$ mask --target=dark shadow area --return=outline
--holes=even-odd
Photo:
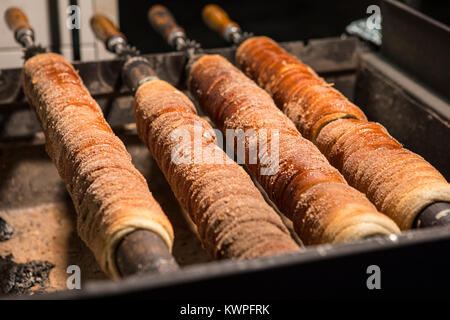
[[[185,29],[188,36],[200,42],[204,48],[227,47],[226,41],[209,29],[202,21],[201,14],[203,7],[211,2],[217,4],[225,9],[233,20],[240,24],[243,30],[251,32],[257,35],[265,35],[280,41],[289,41],[338,36],[344,32],[345,26],[352,21],[367,16],[366,9],[370,4],[378,4],[378,0],[348,0],[344,1],[312,0],[297,1],[281,0],[275,2],[250,0],[244,1],[233,0],[221,1],[213,1],[203,0],[190,2],[174,0],[156,2],[143,0],[129,1],[119,0],[120,27],[131,43],[144,53],[157,52],[167,52],[172,50],[152,28],[147,19],[147,12],[152,5],[159,3],[169,8],[179,24]]]

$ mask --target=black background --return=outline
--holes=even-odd
[[[244,31],[250,31],[257,35],[265,35],[280,41],[306,40],[315,38],[332,37],[341,35],[348,24],[353,21],[368,16],[365,11],[369,5],[380,3],[376,0],[303,0],[299,1],[285,0],[267,1],[245,0],[234,0],[218,1],[204,0],[188,1],[170,0],[157,2],[145,0],[119,0],[120,27],[131,43],[136,46],[144,53],[173,51],[152,28],[147,19],[147,12],[151,6],[158,3],[166,6],[174,15],[177,21],[186,31],[189,38],[199,41],[204,48],[224,47],[228,45],[222,38],[206,27],[201,18],[201,11],[206,4],[213,3],[217,4],[224,8],[233,20],[239,23]],[[422,11],[445,23],[449,24],[450,8],[450,1],[446,0],[408,1]]]

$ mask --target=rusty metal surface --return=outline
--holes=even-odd
[[[143,278],[131,277],[120,282],[104,281],[90,284],[80,291],[67,291],[50,294],[48,297],[60,299],[104,299],[109,297],[148,299],[164,301],[165,299],[195,301],[195,299],[235,299],[273,300],[286,299],[290,300],[331,298],[339,300],[348,295],[358,299],[364,298],[375,299],[381,296],[366,286],[366,267],[375,264],[383,270],[381,294],[398,298],[418,298],[426,294],[428,298],[434,297],[442,299],[448,296],[450,259],[441,254],[450,250],[449,229],[444,227],[433,228],[404,232],[401,236],[377,237],[356,242],[331,245],[329,244],[308,247],[300,252],[273,257],[267,257],[246,261],[225,261],[186,267],[173,274],[166,274],[159,276],[149,275]]]
[[[77,265],[81,268],[82,286],[87,282],[106,278],[97,264],[92,254],[76,234],[76,216],[68,193],[53,164],[45,153],[42,136],[40,134],[31,144],[25,143],[0,147],[0,217],[4,218],[14,229],[14,234],[11,239],[0,243],[0,257],[12,253],[16,261],[24,263],[30,260],[45,260],[55,264],[55,268],[51,271],[48,292],[65,289],[68,275],[65,271],[69,265]],[[209,257],[202,248],[197,236],[186,220],[164,177],[145,146],[138,140],[132,125],[130,130],[120,136],[132,156],[134,164],[147,180],[154,196],[160,204],[172,223],[176,236],[173,249],[173,253],[180,266],[209,262]]]

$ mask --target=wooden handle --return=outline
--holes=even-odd
[[[28,19],[24,12],[20,9],[15,7],[10,7],[5,13],[5,19],[8,26],[10,30],[16,32],[21,29],[26,29],[33,30],[29,23]]]
[[[222,8],[217,5],[213,4],[208,4],[210,5],[205,6],[202,12],[202,17],[207,26],[219,34],[223,35],[226,29],[231,26],[240,27],[237,23],[231,20],[226,12]]]
[[[165,7],[161,5],[155,5],[148,11],[148,17],[151,24],[155,30],[163,36],[166,41],[168,41],[171,34],[175,31],[179,31],[184,33],[184,29],[179,26],[178,25],[170,11]]]
[[[101,14],[95,14],[90,21],[91,27],[96,37],[100,40],[105,42],[109,39],[116,36],[123,37],[121,38],[126,39],[124,35],[117,28],[112,21],[105,16]]]

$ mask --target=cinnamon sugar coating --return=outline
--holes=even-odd
[[[149,190],[145,179],[131,163],[131,157],[120,139],[116,137],[105,120],[99,106],[91,96],[72,65],[61,56],[53,53],[36,55],[25,63],[22,74],[22,81],[25,95],[37,114],[46,138],[46,151],[53,161],[72,199],[77,215],[77,227],[79,236],[93,252],[104,272],[111,277],[120,277],[115,262],[115,250],[117,245],[125,235],[137,229],[147,229],[161,236],[170,251],[173,241],[173,233],[172,226]]]
[[[403,229],[410,229],[418,213],[426,206],[436,201],[450,201],[450,187],[444,177],[430,164],[420,156],[402,147],[400,143],[390,136],[385,128],[378,123],[362,121],[354,119],[341,119],[333,122],[324,127],[316,140],[316,144],[322,152],[326,154],[331,164],[340,170],[350,184],[365,194],[375,204],[378,209],[391,217]]]
[[[266,37],[254,37],[245,41],[238,49],[236,53],[236,63],[240,68],[271,95],[277,105],[295,124],[304,137],[314,142],[321,128],[331,121],[342,118],[351,118],[366,120],[364,113],[323,79],[318,76],[313,70],[298,59],[284,50],[274,41]]]
[[[277,132],[279,149],[279,166],[278,171],[270,175],[261,174],[263,163],[259,161],[253,165],[247,158],[246,166],[253,177],[254,176],[281,211],[294,222],[294,228],[304,243],[313,244],[351,240],[377,234],[399,233],[399,229],[392,220],[380,213],[376,209],[363,194],[348,186],[341,174],[329,164],[327,160],[311,142],[303,138],[289,119],[277,108],[269,95],[221,56],[215,55],[204,55],[192,66],[188,79],[188,88],[198,101],[201,107],[221,130],[255,130],[255,137],[265,132]],[[247,152],[257,140],[249,136],[245,144]],[[272,134],[267,134],[269,144],[273,138]]]
[[[388,215],[403,229],[409,229],[420,211],[428,205],[437,201],[450,201],[450,186],[442,175],[430,164],[421,157],[403,148],[381,125],[368,121],[362,111],[329,85],[310,68],[295,57],[289,54],[271,39],[264,37],[254,37],[244,42],[236,52],[236,61],[240,68],[272,95],[278,107],[293,121],[300,132],[307,138],[316,144],[332,165],[339,169],[350,185],[367,195],[380,211]]]
[[[227,157],[217,144],[211,127],[205,120],[198,116],[192,103],[184,94],[166,82],[159,80],[153,80],[140,86],[135,95],[135,115],[139,137],[148,147],[170,185],[179,202],[188,213],[196,226],[203,246],[213,258],[245,259],[291,252],[299,249],[278,215],[265,201],[246,172],[236,163]],[[195,154],[194,138],[199,148],[208,152]],[[179,156],[178,160],[174,161],[174,156]]]

